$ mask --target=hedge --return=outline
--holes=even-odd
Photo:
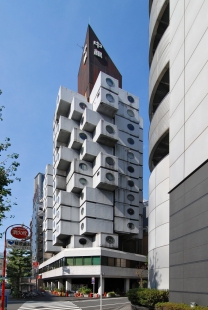
[[[155,306],[155,304],[163,302],[167,302],[169,299],[169,291],[165,290],[161,290],[144,288],[135,288],[137,289],[132,289],[127,292],[127,296],[130,302],[134,305],[138,305],[151,308]]]
[[[180,303],[164,302],[160,302],[156,304],[155,307],[158,310],[163,310],[161,309],[165,308],[165,310],[188,310],[192,309],[193,310],[193,308],[186,304]],[[208,307],[200,306],[196,306],[195,305],[194,310],[208,310]]]

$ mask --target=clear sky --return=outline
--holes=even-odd
[[[148,161],[148,129],[149,125],[148,112],[148,0],[27,0],[0,0],[0,88],[3,92],[0,98],[0,104],[5,106],[3,113],[3,122],[0,122],[0,143],[6,137],[10,137],[12,146],[9,151],[19,153],[20,166],[16,175],[21,178],[21,182],[15,182],[12,187],[13,198],[17,200],[18,206],[13,207],[8,216],[15,214],[15,218],[9,218],[4,221],[0,231],[3,232],[9,225],[22,223],[29,225],[32,213],[32,203],[34,188],[34,178],[39,171],[44,173],[46,164],[52,163],[52,124],[57,94],[60,85],[64,86],[77,92],[77,77],[82,51],[79,46],[83,46],[88,24],[89,23],[122,75],[123,79],[123,89],[128,91],[140,98],[140,114],[144,120],[144,198],[148,198],[148,180],[149,176]],[[0,238],[0,253],[3,249],[3,240]]]

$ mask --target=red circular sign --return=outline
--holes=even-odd
[[[15,238],[19,239],[23,239],[27,238],[29,233],[27,229],[23,227],[19,226],[12,228],[11,231],[11,235]]]

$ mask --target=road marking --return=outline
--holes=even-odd
[[[29,310],[33,309],[48,310],[54,309],[59,310],[82,310],[81,308],[69,301],[56,301],[52,302],[44,301],[40,302],[32,301],[27,301],[29,302],[25,302],[18,310]]]
[[[130,304],[130,302],[125,302],[123,303],[106,304],[102,304],[102,307],[109,306],[115,306],[119,305]],[[83,308],[81,309],[88,308],[90,307],[91,308],[95,307],[94,308],[99,306],[99,304],[98,304],[94,306],[81,307]]]

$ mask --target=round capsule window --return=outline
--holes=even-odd
[[[107,236],[106,238],[106,242],[110,244],[114,244],[115,243],[115,239],[111,236]]]
[[[134,172],[134,168],[132,166],[128,166],[127,169],[130,173],[133,173]]]
[[[133,209],[132,208],[128,208],[127,211],[129,215],[133,215],[135,213]]]
[[[127,225],[128,228],[132,230],[136,227],[135,226],[133,223],[129,222]]]
[[[86,110],[87,106],[85,103],[81,102],[79,104],[80,108],[84,110],[85,108]]]
[[[114,166],[115,162],[113,159],[114,158],[108,157],[106,157],[106,163],[109,165]]]
[[[114,85],[114,83],[112,79],[108,78],[106,78],[106,84],[107,82],[108,86],[113,87]]]
[[[107,93],[106,95],[106,99],[110,102],[112,102],[110,103],[114,102],[114,98],[111,94]]]
[[[85,133],[81,133],[80,132],[79,137],[83,140],[87,139],[87,135]]]
[[[134,182],[130,180],[129,179],[128,184],[131,188],[132,187],[134,186]]]
[[[107,125],[106,128],[107,132],[111,134],[113,134],[115,132],[113,127],[109,125]]]
[[[88,241],[84,238],[81,238],[80,237],[79,242],[81,245],[85,245],[87,242]]]
[[[127,197],[128,200],[132,202],[133,201],[135,200],[134,196],[132,194],[128,194]]]
[[[135,128],[134,127],[132,124],[128,124],[127,127],[130,131],[134,131]]]
[[[81,226],[81,230],[85,229],[84,228],[84,223],[82,223]]]
[[[89,169],[88,168],[86,164],[84,163],[80,163],[79,165],[80,169],[85,170],[85,171]]]
[[[130,117],[134,117],[135,115],[133,111],[133,110],[128,109],[127,112],[127,113]]]
[[[114,181],[115,179],[114,175],[112,173],[108,173],[107,172],[106,177],[109,181]]]
[[[126,98],[128,98],[128,100],[130,103],[134,103],[134,98],[130,95]]]
[[[134,140],[132,138],[128,138],[127,140],[129,144],[133,145],[134,144]]]
[[[128,158],[130,159],[134,159],[134,154],[132,152],[128,152],[127,155]]]
[[[84,178],[80,178],[79,181],[81,184],[85,186],[87,184],[87,180]]]
[[[81,211],[81,215],[85,214],[84,213],[84,208],[82,208]]]

